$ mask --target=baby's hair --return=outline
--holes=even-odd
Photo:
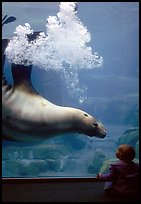
[[[123,160],[127,162],[128,162],[132,161],[135,157],[135,150],[131,145],[125,144],[123,144],[119,146],[118,150],[120,151],[121,155],[121,160]]]

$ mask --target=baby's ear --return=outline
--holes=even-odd
[[[122,153],[119,152],[119,156],[118,154],[119,159],[122,159]]]
[[[120,151],[116,151],[116,157],[119,159],[123,158],[122,157],[122,155]]]

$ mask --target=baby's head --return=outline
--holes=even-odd
[[[116,153],[115,153],[117,158],[126,162],[130,162],[134,159],[135,155],[135,151],[133,147],[131,145],[125,144],[121,144],[116,151]]]

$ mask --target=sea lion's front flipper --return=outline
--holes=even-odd
[[[5,15],[2,20],[2,27],[5,23],[6,24],[10,23],[16,20],[16,17],[12,16],[8,17],[9,16]]]

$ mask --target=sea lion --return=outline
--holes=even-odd
[[[70,107],[65,107],[56,105],[44,98],[36,91],[32,85],[31,78],[32,65],[28,65],[30,66],[12,64],[11,66],[14,83],[13,86],[9,85],[6,80],[3,73],[2,80],[2,124],[3,138],[4,140],[27,141],[35,141],[49,138],[54,136],[59,135],[66,133],[81,133],[92,137],[93,136],[100,138],[104,138],[106,136],[106,132],[104,126],[100,123],[93,117],[89,114],[82,110]],[[4,65],[4,59],[5,61],[4,51],[9,41],[5,39],[3,41],[3,67]]]

